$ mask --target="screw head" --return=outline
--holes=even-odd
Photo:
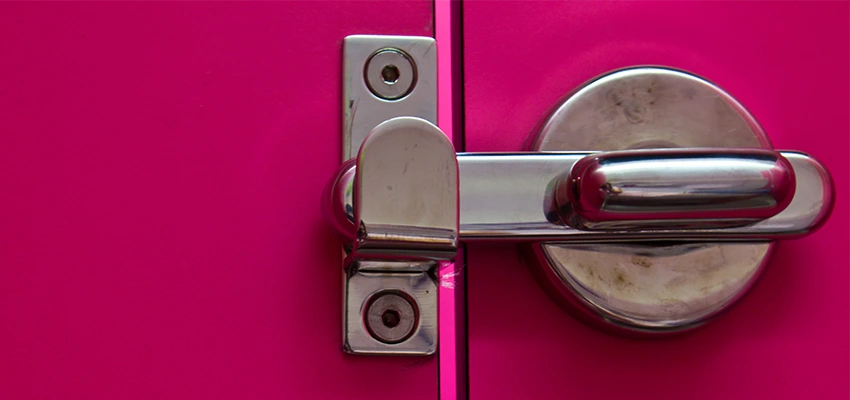
[[[391,85],[395,84],[398,80],[400,73],[398,67],[392,64],[388,64],[382,68],[381,73],[382,78],[385,83]]]
[[[416,66],[412,58],[401,50],[393,48],[386,48],[377,51],[368,59],[364,68],[364,78],[368,88],[377,97],[387,100],[400,100],[409,94],[415,86],[417,79],[417,71]]]
[[[382,321],[384,326],[388,328],[393,328],[397,326],[401,321],[401,316],[396,310],[388,309],[382,315]]]
[[[366,308],[364,321],[369,332],[375,339],[388,344],[400,343],[408,339],[415,331],[418,326],[419,315],[412,299],[402,292],[386,290],[373,295]]]

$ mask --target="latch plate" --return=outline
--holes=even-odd
[[[342,162],[356,156],[361,145],[371,130],[383,121],[402,116],[418,117],[436,125],[437,121],[437,55],[435,39],[427,37],[367,35],[354,35],[344,38],[343,61],[343,107],[344,113]],[[409,79],[407,74],[414,74]]]
[[[345,351],[354,354],[420,355],[433,354],[437,347],[437,285],[430,273],[436,267],[436,263],[430,262],[426,272],[368,271],[356,267],[346,270],[345,283],[344,341]],[[382,296],[397,296],[407,301],[415,315],[409,315],[405,307],[390,308],[393,304],[377,310],[382,305],[375,302]],[[399,333],[400,339],[390,338],[375,331],[379,329],[390,331],[397,329],[404,329],[408,323],[411,327],[409,331]],[[398,321],[389,321],[383,318],[388,311],[398,313]],[[370,314],[378,316],[378,320],[370,318]]]
[[[404,355],[431,355],[437,350],[437,285],[435,274],[441,263],[450,261],[456,255],[458,236],[458,177],[456,155],[450,142],[435,125],[437,98],[435,40],[425,37],[377,36],[356,35],[344,40],[344,90],[343,161],[355,158],[360,168],[340,192],[344,198],[358,199],[351,208],[340,214],[343,222],[358,226],[357,233],[344,264],[343,342],[345,351],[354,354]]]

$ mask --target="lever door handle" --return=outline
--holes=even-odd
[[[754,223],[777,215],[789,205],[795,193],[795,177],[791,163],[778,152],[760,149],[704,149],[676,149],[638,150],[602,153],[584,157],[558,178],[553,188],[553,198],[562,222],[580,229],[605,230],[635,230],[717,228],[740,226]]]
[[[526,153],[457,153],[460,187],[459,238],[462,242],[488,240],[517,241],[556,241],[678,239],[711,240],[763,240],[798,237],[810,233],[824,221],[832,207],[833,191],[830,175],[819,161],[803,153],[753,149],[697,149],[639,150],[593,153],[566,152]],[[350,242],[355,236],[353,187],[356,163],[346,163],[332,182],[323,201],[329,221],[341,238]]]

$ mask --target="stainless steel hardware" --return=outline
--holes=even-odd
[[[553,188],[554,205],[563,223],[582,229],[620,230],[687,229],[744,226],[772,217],[785,209],[792,199],[795,189],[795,176],[789,161],[779,153],[766,150],[751,150],[697,149],[684,151],[669,150],[637,150],[603,153],[582,158],[558,179]]]
[[[352,249],[345,261],[346,285],[345,349],[353,353],[431,354],[436,350],[437,340],[436,285],[434,274],[441,262],[451,262],[456,255],[458,242],[457,198],[458,182],[457,164],[453,147],[442,131],[427,121],[413,117],[397,117],[378,125],[363,142],[357,158],[358,169],[354,177],[354,221],[358,228]]]
[[[372,93],[385,100],[398,100],[411,92],[417,81],[417,73],[415,65],[408,55],[398,48],[386,48],[374,53],[369,59],[364,70],[366,84]]]
[[[794,171],[795,187],[791,203],[776,215],[752,224],[733,228],[689,229],[672,234],[663,230],[642,230],[647,234],[639,242],[628,238],[634,231],[620,231],[625,235],[619,238],[611,231],[593,231],[610,237],[609,241],[597,240],[581,243],[561,241],[533,243],[525,247],[533,271],[553,299],[578,318],[607,331],[633,336],[658,336],[686,331],[702,325],[736,302],[753,284],[767,263],[776,239],[798,237],[812,232],[826,220],[833,205],[832,181],[825,167],[813,158],[800,152],[778,152],[789,161]],[[611,151],[668,148],[679,150],[691,148],[773,149],[771,142],[754,117],[728,93],[704,79],[684,72],[665,68],[639,67],[612,72],[591,81],[576,90],[554,109],[531,139],[530,151],[561,151],[570,150]]]
[[[433,38],[424,37],[353,35],[345,38],[343,49],[343,151],[343,162],[355,157],[367,134],[376,126],[382,122],[395,117],[404,116],[418,117],[435,124],[437,116],[437,81],[436,44]]]
[[[833,204],[832,180],[824,166],[803,152],[775,151],[755,119],[725,91],[697,76],[668,68],[642,67],[617,71],[595,79],[573,93],[554,109],[533,137],[527,153],[450,153],[448,142],[416,154],[431,161],[414,163],[407,153],[414,146],[442,138],[437,128],[418,118],[394,118],[378,126],[362,144],[358,160],[345,163],[325,194],[327,218],[341,238],[355,243],[347,265],[362,269],[354,260],[367,256],[382,260],[369,270],[424,271],[452,258],[458,241],[495,240],[521,242],[540,284],[573,315],[606,330],[629,335],[656,336],[686,331],[705,323],[731,305],[747,291],[766,264],[776,239],[798,237],[811,233],[826,220]],[[403,346],[409,324],[392,333],[366,329],[385,346]],[[379,310],[361,317],[372,325],[385,318],[394,324],[398,315],[411,313],[400,296],[386,303],[402,304],[386,317],[379,316]],[[423,266],[388,266],[401,260],[431,263]],[[349,146],[358,144],[348,132]],[[376,152],[371,138],[381,141]]]
[[[352,36],[345,39],[344,159],[356,157],[344,165],[358,165],[357,170],[343,171],[341,178],[350,184],[342,193],[329,192],[333,195],[353,198],[350,210],[327,209],[330,221],[341,210],[345,221],[357,227],[346,240],[348,254],[344,261],[343,347],[346,352],[358,354],[430,355],[437,349],[437,287],[435,272],[440,266],[453,260],[458,246],[458,171],[454,148],[442,131],[434,125],[436,121],[436,55],[434,39],[428,38],[385,36]]]
[[[728,225],[740,225],[740,221],[726,222],[703,218],[699,223],[687,225],[675,220],[661,220],[667,226],[657,225],[647,229],[587,229],[565,223],[556,203],[555,191],[564,173],[575,170],[573,166],[583,160],[594,160],[609,153],[548,152],[544,153],[457,153],[460,176],[460,240],[465,241],[498,240],[527,242],[536,241],[589,241],[668,239],[762,240],[799,237],[810,232],[824,221],[832,201],[831,183],[827,171],[816,160],[802,153],[790,152],[768,152],[786,169],[790,164],[789,178],[797,182],[792,193],[780,193],[779,187],[764,190],[754,198],[776,196],[781,203],[766,210],[776,215],[739,226],[721,228]],[[345,194],[351,192],[356,165],[350,162],[342,171],[329,193],[334,199],[326,199],[329,208],[336,211],[332,220],[339,236],[353,239],[356,231],[353,212],[354,198]],[[641,151],[633,154],[648,156],[635,158],[638,163],[653,160],[651,154]],[[765,210],[746,208],[744,212],[760,212],[765,218]],[[691,198],[704,203],[705,192]],[[706,207],[703,212],[714,212]]]

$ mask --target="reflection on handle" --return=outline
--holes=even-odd
[[[579,229],[593,230],[680,229],[731,227],[751,224],[773,216],[785,209],[792,200],[795,190],[795,178],[791,163],[777,152],[758,149],[665,149],[661,150],[635,150],[592,154],[581,159],[567,172],[561,175],[553,188],[553,195],[559,216],[564,223]]]

